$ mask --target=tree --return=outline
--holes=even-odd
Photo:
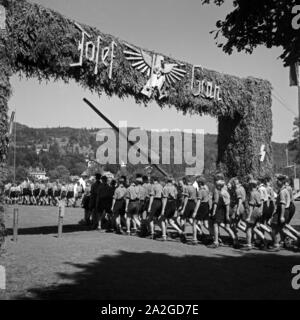
[[[74,167],[70,169],[70,173],[71,175],[80,176],[86,169],[86,164],[82,162],[78,162],[80,163],[76,163]]]
[[[293,29],[291,24],[293,17],[292,9],[295,5],[295,0],[254,0],[250,1],[240,0],[235,0],[233,3],[234,10],[227,15],[224,21],[219,20],[216,24],[217,30],[211,31],[215,36],[218,46],[222,48],[225,53],[231,54],[235,48],[238,52],[243,51],[247,53],[252,53],[255,48],[259,45],[264,45],[268,48],[275,47],[283,47],[283,53],[279,56],[283,61],[285,66],[289,65],[295,62],[299,59],[299,54],[300,44],[298,31]],[[217,5],[222,5],[225,0],[202,0],[203,5],[213,2]],[[222,42],[221,36],[228,41]]]
[[[296,156],[295,160],[299,165],[300,161],[300,156],[299,143],[300,135],[299,126],[300,126],[298,118],[295,118],[293,123],[294,127],[293,139],[289,141],[288,145],[288,149],[291,151],[295,151],[296,152]]]
[[[21,166],[18,166],[16,169],[16,182],[19,183],[27,179],[28,177],[28,171],[25,167]]]
[[[58,165],[54,170],[50,170],[48,173],[50,179],[53,180],[60,179],[58,180],[64,181],[68,181],[70,177],[70,173],[68,169],[64,166],[62,165]]]

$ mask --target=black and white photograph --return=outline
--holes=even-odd
[[[300,300],[300,2],[293,0],[187,0],[0,0],[0,300],[99,301],[92,308],[74,303],[73,314],[78,308],[98,314],[85,319],[172,316],[201,316],[201,302],[220,300]],[[209,312],[234,311],[234,305],[211,305]]]

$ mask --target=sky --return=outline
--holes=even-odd
[[[289,87],[289,69],[283,67],[282,61],[278,58],[282,51],[279,47],[270,49],[258,47],[252,55],[235,52],[231,55],[225,54],[216,44],[210,31],[215,29],[216,20],[223,19],[232,9],[232,1],[227,1],[225,5],[220,7],[213,5],[202,5],[202,0],[79,0],[34,0],[34,2],[55,10],[76,21],[96,27],[104,33],[108,33],[141,47],[153,50],[196,65],[201,65],[205,68],[241,77],[252,76],[269,80],[274,88],[274,93],[284,104],[273,98],[272,110],[273,114],[273,141],[280,142],[286,142],[292,138],[294,117],[298,114],[297,101],[297,87]],[[155,102],[150,104],[146,108],[142,105],[137,105],[132,97],[122,100],[117,97],[110,98],[104,95],[100,97],[85,90],[71,80],[69,84],[61,82],[40,83],[35,79],[27,79],[15,74],[12,78],[13,95],[9,102],[10,110],[16,110],[16,121],[34,127],[46,127],[67,126],[79,128],[106,127],[106,123],[93,113],[82,101],[85,96],[92,102],[109,118],[114,122],[125,120],[129,126],[135,126],[147,129],[203,129],[205,133],[217,133],[217,120],[209,116],[184,115],[173,108],[161,110]]]

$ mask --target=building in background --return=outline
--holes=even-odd
[[[38,167],[36,168],[30,168],[29,171],[29,175],[32,179],[37,180],[44,180],[48,179],[46,175],[46,171],[45,170]]]

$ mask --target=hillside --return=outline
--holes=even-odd
[[[86,169],[87,165],[86,158],[94,159],[97,148],[101,145],[96,140],[96,134],[100,129],[94,128],[90,129],[82,128],[59,127],[55,128],[33,128],[17,123],[16,131],[17,133],[17,166],[21,166],[28,169],[30,167],[43,167],[48,172],[55,169],[58,165],[63,165],[69,170],[71,175],[79,175]],[[209,174],[215,171],[215,166],[217,155],[217,135],[211,134],[206,134],[204,138],[204,160],[205,172]],[[274,171],[283,171],[286,164],[286,151],[287,144],[273,142]],[[162,165],[165,170],[176,176],[180,175],[184,175],[184,166],[173,164],[174,153],[181,152],[174,144],[171,139],[171,151],[173,147],[175,151],[171,153],[171,165]],[[9,164],[13,166],[13,149],[11,144],[9,155]],[[142,169],[144,166],[139,165],[135,167],[127,166],[130,171]],[[110,171],[117,171],[119,166],[109,166]],[[294,154],[290,152],[290,164],[293,160]],[[193,133],[193,142],[196,138]],[[166,146],[162,144],[163,151]],[[128,128],[129,133],[133,128]],[[148,138],[151,134],[147,131]],[[149,147],[151,140],[149,139]],[[193,149],[193,155],[195,150]]]

